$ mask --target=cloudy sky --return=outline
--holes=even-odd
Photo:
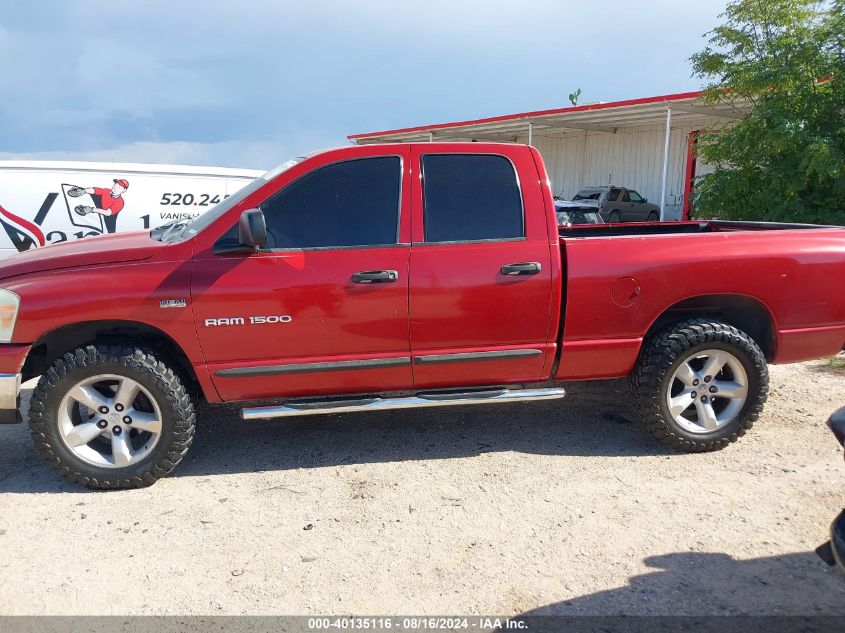
[[[702,47],[702,34],[716,24],[726,0],[506,0],[424,0],[313,0],[309,3],[255,0],[166,0],[32,0],[6,4],[0,17],[0,158],[37,158],[176,163],[265,168],[305,151],[347,143],[346,134],[563,106],[573,89],[582,88],[581,102],[605,101],[679,92],[700,87],[690,75],[688,56]]]

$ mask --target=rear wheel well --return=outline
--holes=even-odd
[[[771,316],[767,308],[759,301],[750,297],[739,295],[704,295],[683,300],[668,308],[651,326],[646,334],[646,340],[657,332],[674,323],[696,317],[705,317],[709,319],[721,321],[733,326],[749,335],[762,350],[768,362],[774,357],[775,349],[774,327]]]
[[[125,340],[156,350],[159,356],[173,364],[172,368],[192,390],[198,389],[198,381],[192,366],[184,352],[174,340],[162,331],[152,326],[138,322],[120,321],[99,321],[67,325],[42,335],[32,346],[22,369],[23,381],[41,375],[59,357],[81,346],[108,341]]]

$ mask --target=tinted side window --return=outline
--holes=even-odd
[[[643,198],[636,191],[630,190],[629,193],[630,200],[633,202],[642,202]]]
[[[425,242],[443,242],[519,238],[525,235],[521,197],[514,168],[510,161],[502,156],[490,155],[432,154],[422,156],[425,230]]]
[[[628,190],[626,190],[623,196],[623,201],[625,202],[629,202],[631,201]]]
[[[306,174],[287,186],[260,206],[266,218],[269,248],[307,248],[397,244],[401,174],[401,159],[393,155],[345,161],[328,165]]]
[[[610,189],[607,198],[608,201],[617,201],[620,191],[619,189]]]

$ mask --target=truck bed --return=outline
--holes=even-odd
[[[845,227],[757,222],[689,221],[684,222],[583,225],[559,229],[561,254],[566,278],[561,359],[555,378],[562,379],[625,377],[632,369],[644,338],[661,326],[669,314],[712,314],[724,320],[740,313],[755,315],[741,329],[752,332],[768,343],[764,348],[769,362],[782,363],[834,355],[845,347],[845,295],[838,291],[837,283],[845,273]]]

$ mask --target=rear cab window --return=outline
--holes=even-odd
[[[424,241],[428,243],[446,243],[521,239],[525,238],[525,223],[523,202],[516,169],[510,159],[502,155],[488,154],[424,154],[422,158]]]

